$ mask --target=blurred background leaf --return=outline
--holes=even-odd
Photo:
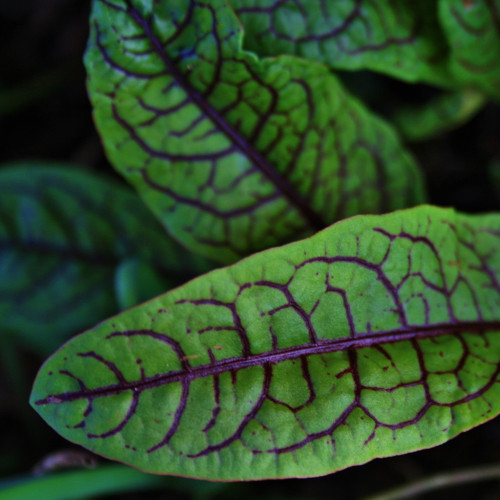
[[[41,355],[48,355],[72,335],[88,328],[124,308],[138,304],[211,268],[209,262],[186,251],[168,236],[133,191],[118,182],[70,165],[32,164],[6,165],[0,169],[0,330]]]

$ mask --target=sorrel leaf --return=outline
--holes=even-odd
[[[466,84],[471,85],[498,99],[500,98],[500,0],[470,1],[441,0],[439,4],[439,16],[451,49],[450,68],[456,79]]]
[[[395,2],[388,0],[350,0],[346,2],[319,2],[315,0],[296,0],[292,2],[276,0],[230,0],[246,30],[245,47],[262,55],[295,54],[327,63],[334,68],[348,70],[368,69],[381,72],[411,82],[420,81],[447,87],[461,87],[471,85],[496,98],[500,96],[500,2],[496,0],[475,1],[427,0],[416,2]]]
[[[207,0],[157,3],[151,0],[95,1],[91,20],[92,30],[86,61],[95,119],[111,162],[136,188],[173,235],[189,248],[221,261],[229,262],[254,251],[307,235],[336,220],[359,212],[380,212],[415,204],[422,200],[422,184],[415,165],[389,126],[372,115],[342,89],[338,81],[325,66],[288,56],[262,60],[240,48],[244,31],[226,0]]]
[[[64,339],[117,312],[120,305],[133,305],[120,300],[121,289],[115,290],[122,280],[127,280],[129,296],[133,294],[138,300],[145,300],[210,268],[201,258],[189,256],[184,249],[168,237],[134,192],[119,183],[72,165],[37,164],[14,164],[0,169],[0,329],[4,335],[10,332],[31,348],[43,354],[48,354],[58,347]],[[135,280],[124,266],[132,259],[137,265],[154,267],[156,275],[146,283]]]
[[[149,472],[227,480],[317,476],[373,459],[437,445],[500,413],[500,215],[464,216],[449,210],[426,206],[382,216],[357,216],[338,223],[306,240],[257,254],[233,266],[217,270],[109,320],[69,342],[48,360],[39,373],[30,399],[33,406],[62,436],[109,458],[119,460]]]
[[[348,70],[368,69],[384,73],[410,82],[421,81],[447,86],[451,84],[447,66],[447,44],[438,21],[436,0],[421,0],[417,2],[395,2],[388,0],[358,0],[338,1],[296,0],[292,1],[266,0],[257,2],[253,0],[231,0],[231,4],[244,25],[247,34],[244,47],[263,55],[294,54],[326,63],[337,69]]]

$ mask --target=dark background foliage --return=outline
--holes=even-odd
[[[25,159],[58,160],[77,163],[87,168],[114,174],[105,157],[93,124],[85,87],[85,73],[82,62],[88,31],[89,0],[7,0],[0,3],[1,37],[0,66],[0,120],[2,143],[0,158],[2,163]],[[231,498],[236,494],[242,498],[355,499],[441,471],[500,461],[500,423],[496,419],[437,448],[403,456],[380,460],[318,479],[265,482],[231,486],[220,494],[220,498]],[[488,165],[495,159],[500,159],[500,115],[498,105],[490,104],[467,124],[453,132],[411,148],[426,173],[431,203],[443,206],[454,206],[462,211],[477,212],[500,210],[499,192],[488,178]],[[35,463],[48,453],[69,446],[44,424],[28,406],[27,400],[31,382],[42,360],[0,337],[0,348],[3,352],[3,363],[0,367],[0,475],[2,479],[15,475],[28,473]],[[419,85],[413,86],[380,76],[363,72],[343,75],[346,85],[379,113],[388,117],[402,104],[423,103],[438,92],[434,89]],[[498,499],[500,495],[499,483],[490,482],[426,495],[430,499]],[[164,490],[152,493],[117,495],[119,499],[155,498],[190,498],[187,494],[169,492],[167,482]]]

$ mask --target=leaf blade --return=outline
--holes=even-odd
[[[30,403],[60,434],[97,452],[155,473],[228,480],[318,476],[381,456],[398,454],[436,445],[500,413],[498,378],[500,372],[499,263],[498,256],[499,216],[466,217],[444,209],[423,207],[383,216],[355,217],[337,224],[307,240],[258,254],[230,267],[213,272],[163,296],[120,315],[74,340],[50,359],[37,376]]]
[[[295,2],[277,2],[273,0],[258,2],[251,0],[230,0],[232,5],[249,35],[245,43],[247,48],[263,55],[293,54],[323,62],[336,69],[353,70],[367,69],[383,73],[412,83],[421,81],[446,87],[450,86],[450,76],[446,66],[446,40],[437,19],[436,2],[429,0],[413,4],[384,1],[354,0],[347,2],[325,2],[321,5],[312,0],[302,0]]]
[[[393,121],[404,138],[408,141],[415,142],[424,141],[459,127],[476,115],[485,104],[486,100],[484,95],[470,89],[451,93],[447,93],[440,95],[424,105],[400,108],[393,116]]]
[[[226,1],[219,0],[210,2],[198,1],[159,7],[148,1],[94,2],[93,31],[86,58],[94,114],[112,163],[138,190],[155,213],[168,227],[171,233],[189,248],[221,261],[232,262],[243,255],[306,235],[335,220],[354,213],[380,211],[411,205],[422,200],[423,190],[419,173],[392,130],[369,113],[343,90],[335,77],[323,66],[287,56],[271,59],[261,59],[241,49],[242,29]]]
[[[114,285],[116,269],[120,269],[121,262],[133,257],[144,266],[153,266],[157,273],[157,283],[133,287],[140,298],[150,298],[152,292],[160,292],[184,280],[208,269],[208,262],[190,256],[172,240],[168,238],[134,193],[115,181],[70,165],[29,162],[4,166],[0,171],[0,214],[0,326],[5,333],[11,333],[28,347],[46,355],[60,345],[71,333],[76,333],[117,312],[119,307]]]

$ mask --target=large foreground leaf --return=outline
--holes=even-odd
[[[415,204],[422,200],[421,180],[413,162],[402,148],[392,129],[366,111],[361,104],[348,95],[325,66],[288,56],[260,60],[241,49],[243,30],[226,0],[191,0],[155,2],[151,0],[94,0],[92,17],[92,32],[86,59],[95,118],[110,159],[117,169],[138,189],[145,200],[174,236],[189,248],[224,262],[229,262],[249,253],[307,235],[336,220],[360,212],[380,212]]]
[[[13,334],[28,346],[46,355],[54,350],[68,337],[115,313],[122,307],[130,306],[160,293],[209,268],[206,262],[190,256],[175,242],[168,237],[137,196],[125,186],[72,165],[55,165],[33,163],[4,166],[0,171],[0,331],[2,335]],[[139,277],[135,271],[138,267],[142,271]]]
[[[229,480],[321,475],[372,459],[433,446],[500,413],[500,215],[465,217],[450,210],[423,207],[383,216],[361,216],[342,221],[309,239],[255,255],[231,267],[212,272],[158,298],[118,315],[68,343],[43,365],[34,386],[31,403],[44,419],[66,438],[106,456],[150,472]]]

